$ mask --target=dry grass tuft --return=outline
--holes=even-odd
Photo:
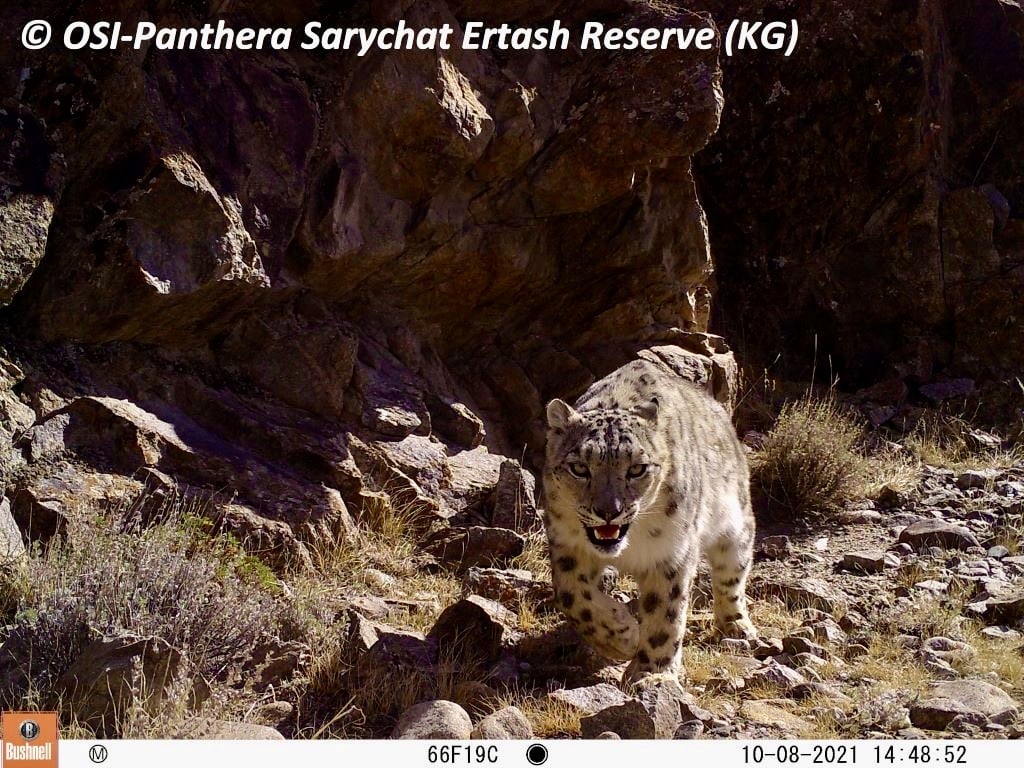
[[[923,691],[931,679],[930,674],[919,662],[914,652],[894,642],[889,637],[879,636],[871,639],[868,654],[851,661],[848,673],[851,680],[867,682],[869,686],[869,692],[883,692],[895,689],[902,689],[916,692]]]
[[[904,441],[907,449],[923,463],[961,471],[971,469],[1002,469],[1019,466],[1024,459],[1024,451],[1019,445],[1008,448],[990,445],[978,438],[979,433],[965,418],[938,412],[928,412],[918,421]]]
[[[1014,508],[1005,511],[994,527],[989,546],[998,545],[1005,546],[1013,556],[1024,553],[1024,505],[1018,505]]]
[[[1017,652],[1015,643],[1007,640],[989,638],[981,634],[979,625],[970,622],[963,627],[963,639],[973,647],[975,655],[953,666],[966,676],[982,677],[994,671],[1003,683],[1011,688],[1011,692],[1019,699],[1024,695],[1024,656]]]
[[[857,451],[857,446],[863,435],[863,430],[854,418],[841,408],[832,395],[821,398],[808,396],[783,407],[762,448],[755,457],[752,468],[752,479],[761,489],[769,502],[769,511],[773,516],[818,517],[838,512],[847,501],[862,495],[862,484],[865,471],[865,460]]]
[[[516,706],[523,712],[533,729],[536,738],[579,738],[581,730],[581,712],[577,708],[555,699],[550,698],[542,692],[511,689],[500,694],[495,704],[495,710],[508,706]]]
[[[317,541],[310,547],[315,571],[293,579],[292,587],[297,599],[311,615],[321,617],[311,629],[314,654],[303,680],[297,708],[297,738],[343,738],[375,736],[388,732],[401,712],[418,702],[434,698],[453,698],[457,684],[480,675],[474,668],[454,658],[443,658],[430,668],[414,669],[408,665],[356,670],[356,656],[339,626],[327,619],[354,597],[374,595],[394,606],[384,623],[406,630],[427,632],[443,609],[461,597],[461,580],[452,573],[425,570],[418,544],[424,532],[411,505],[394,505],[384,495],[363,512],[355,534]]]
[[[312,607],[343,603],[346,598],[370,594],[407,605],[408,612],[401,620],[388,621],[416,631],[428,630],[443,609],[461,595],[461,580],[447,572],[431,572],[423,567],[419,547],[421,528],[411,507],[393,505],[384,499],[366,509],[353,536],[325,537],[310,546],[315,572],[295,578],[293,587],[304,603]],[[370,571],[381,572],[394,581],[386,585],[371,576]]]
[[[865,498],[877,499],[884,490],[892,491],[902,495],[911,495],[917,488],[922,475],[921,463],[906,451],[887,451],[866,457],[859,492]]]

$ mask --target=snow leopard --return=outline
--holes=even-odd
[[[550,551],[555,601],[584,639],[600,654],[615,661],[630,661],[623,675],[624,682],[636,682],[650,675],[679,674],[691,586],[703,553],[710,567],[716,627],[726,636],[755,640],[758,632],[749,618],[745,590],[752,559],[755,527],[746,454],[726,411],[714,398],[660,363],[638,358],[593,384],[572,406],[557,398],[545,409],[548,425],[544,474],[545,524]],[[633,575],[640,589],[634,610],[601,590],[604,575],[610,568]]]

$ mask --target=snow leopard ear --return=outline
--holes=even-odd
[[[546,410],[547,422],[549,427],[553,430],[563,430],[567,428],[571,422],[580,416],[572,407],[562,400],[556,398],[549,403]]]
[[[657,421],[660,405],[657,397],[652,397],[648,402],[637,405],[633,408],[633,412],[641,418],[652,423]]]

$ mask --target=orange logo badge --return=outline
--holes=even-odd
[[[3,749],[0,759],[3,768],[56,768],[57,762],[58,721],[56,712],[4,712],[2,716],[2,727]]]

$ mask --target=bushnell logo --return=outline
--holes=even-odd
[[[2,734],[2,752],[0,752],[0,768],[56,768],[59,733],[59,726],[56,712],[23,711],[21,712],[3,712],[0,727]]]
[[[26,720],[21,723],[19,730],[20,735],[27,741],[32,741],[38,737],[40,733],[40,727],[34,720]]]

